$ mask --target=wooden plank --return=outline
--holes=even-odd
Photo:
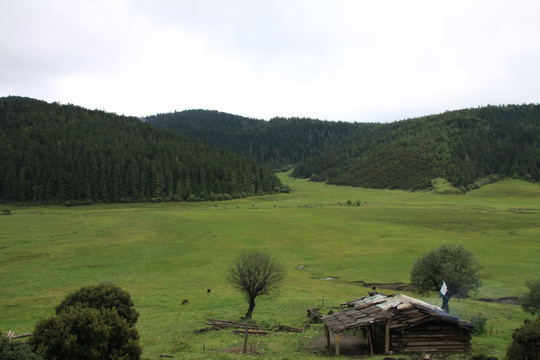
[[[246,327],[245,332],[244,338],[243,353],[246,354],[247,352],[247,346],[248,336],[250,329]]]
[[[29,337],[33,336],[33,333],[32,332],[30,333],[15,335],[12,336],[12,339],[16,339],[21,338]]]
[[[330,332],[328,327],[325,323],[325,327],[326,343],[326,347],[329,348],[330,348]]]
[[[221,328],[229,327],[254,328],[259,329],[259,326],[255,324],[251,323],[245,323],[232,321],[224,320],[208,319],[206,323],[204,324],[208,325],[212,325],[218,327],[223,327]]]
[[[385,348],[384,353],[387,354],[389,353],[390,349],[390,320],[387,320],[385,326]]]
[[[340,335],[341,334],[337,333],[335,335],[335,346],[336,356],[340,356]]]
[[[250,334],[262,335],[266,335],[270,334],[266,331],[254,329],[245,328],[247,329],[238,329],[231,331],[234,333],[238,333],[245,334],[243,333]]]
[[[374,354],[373,345],[373,340],[371,326],[369,326],[368,329],[368,341],[370,348],[370,354],[372,355]]]

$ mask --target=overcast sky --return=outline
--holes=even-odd
[[[211,109],[259,119],[297,116],[339,121],[386,122],[462,108],[493,104],[538,103],[540,98],[540,0],[453,0],[449,1],[383,0],[16,0],[0,0],[0,96],[17,95],[137,116],[191,109]]]

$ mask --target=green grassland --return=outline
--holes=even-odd
[[[513,330],[528,317],[519,306],[487,303],[475,300],[481,297],[495,298],[520,295],[526,291],[524,284],[527,279],[540,278],[540,185],[514,180],[506,180],[463,194],[378,190],[333,186],[296,179],[281,173],[282,181],[293,189],[289,194],[272,195],[221,202],[95,205],[80,207],[29,207],[2,205],[11,209],[12,215],[0,217],[0,331],[30,332],[38,319],[53,314],[55,306],[70,292],[84,286],[111,281],[130,292],[140,316],[137,326],[140,333],[144,359],[157,359],[160,354],[173,354],[176,358],[199,359],[234,359],[242,356],[222,351],[242,345],[243,337],[226,330],[195,334],[194,330],[205,327],[205,319],[239,320],[248,308],[241,296],[227,284],[225,277],[232,260],[244,249],[261,249],[278,258],[287,268],[287,276],[279,293],[271,298],[259,301],[253,319],[260,324],[302,327],[307,320],[305,308],[320,306],[323,298],[326,308],[365,295],[368,291],[357,282],[408,282],[410,269],[418,256],[444,242],[462,244],[474,251],[480,261],[483,286],[470,300],[451,300],[451,313],[465,320],[480,312],[488,316],[488,334],[473,337],[473,349],[502,357]],[[251,336],[250,340],[261,358],[322,358],[304,348],[323,331],[319,325],[301,333],[278,333],[267,336]],[[438,305],[442,302],[434,295],[426,301]],[[180,306],[183,299],[189,299],[189,305]]]

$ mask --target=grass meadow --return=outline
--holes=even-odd
[[[540,185],[514,180],[505,180],[461,195],[366,189],[334,186],[297,179],[281,174],[282,181],[292,188],[291,193],[217,202],[96,205],[66,208],[58,206],[36,207],[0,205],[11,210],[11,216],[0,216],[0,332],[11,330],[18,334],[32,331],[37,319],[53,315],[55,307],[67,294],[84,286],[110,281],[130,292],[140,316],[137,326],[140,333],[144,359],[158,359],[161,353],[184,359],[235,359],[243,356],[231,352],[242,345],[243,337],[224,330],[195,334],[194,330],[204,328],[206,319],[239,320],[248,308],[242,296],[227,284],[226,275],[233,259],[245,249],[262,249],[279,259],[287,268],[287,276],[279,292],[273,297],[258,301],[253,317],[258,324],[302,327],[307,320],[306,308],[318,306],[330,307],[367,294],[358,281],[384,283],[409,281],[409,272],[417,256],[444,243],[462,244],[474,251],[480,261],[483,286],[471,299],[450,301],[451,313],[466,321],[479,312],[487,316],[488,334],[473,337],[473,350],[502,358],[513,330],[529,317],[519,306],[480,302],[475,299],[520,296],[526,291],[524,284],[527,279],[540,278]],[[311,340],[323,332],[320,324],[302,333],[277,333],[267,336],[249,336],[249,344],[254,346],[260,359],[317,359],[325,356],[306,349]],[[423,299],[440,306],[442,301],[435,295]],[[361,206],[345,206],[348,200],[361,202]],[[189,299],[189,305],[180,305],[183,299]]]

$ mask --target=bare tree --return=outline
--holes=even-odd
[[[253,311],[255,307],[255,299],[259,296],[269,295],[274,292],[285,275],[284,268],[269,255],[258,251],[250,251],[242,254],[234,261],[229,274],[228,280],[231,285],[243,293],[244,298],[249,305],[248,310],[244,318],[251,319]]]

